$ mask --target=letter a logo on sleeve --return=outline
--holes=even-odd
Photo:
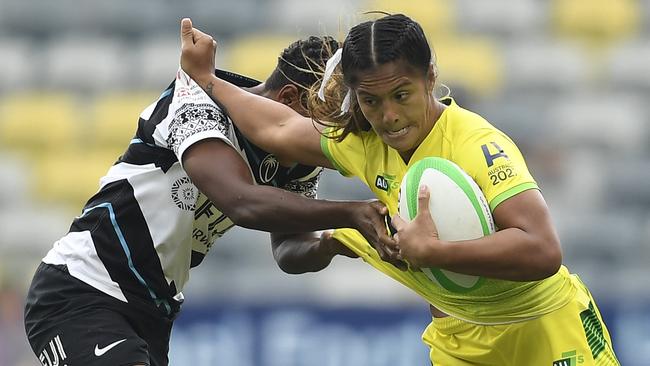
[[[509,158],[502,148],[495,142],[490,142],[493,151],[496,151],[496,153],[492,154],[487,144],[483,144],[481,147],[486,160],[487,166],[490,167],[493,165],[495,159],[502,157],[508,159]]]

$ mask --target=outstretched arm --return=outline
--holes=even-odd
[[[353,201],[345,202],[310,199],[285,190],[269,186],[255,185],[247,166],[241,157],[232,147],[217,139],[206,139],[191,145],[183,155],[183,166],[195,185],[225,214],[236,224],[248,228],[272,232],[288,232],[311,231],[334,228],[353,227],[362,232],[370,242],[380,247],[392,242],[386,231],[383,219],[388,209],[378,202]]]
[[[181,41],[182,45],[181,68],[201,86],[211,98],[225,107],[233,121],[246,137],[261,148],[274,154],[282,161],[302,163],[306,165],[321,166],[334,169],[334,167],[321,150],[320,143],[320,130],[310,119],[302,116],[287,106],[269,99],[251,94],[225,81],[218,78],[214,75],[214,56],[216,48],[216,42],[208,35],[192,27],[190,19],[182,19],[181,28]]]
[[[288,234],[274,233],[271,234],[272,247],[274,258],[283,271],[290,274],[299,274],[309,272],[317,272],[327,267],[336,255],[346,256],[352,258],[357,258],[357,255],[335,239],[331,238],[331,231],[325,231],[319,236],[315,233]]]
[[[396,240],[403,258],[416,267],[436,267],[460,273],[516,281],[528,281],[539,280],[555,274],[561,264],[562,258],[559,240],[551,221],[547,206],[540,192],[534,189],[527,190],[506,200],[496,207],[493,213],[496,225],[501,229],[490,235],[474,240],[447,242],[441,241],[438,237],[438,232],[429,212],[429,191],[425,188],[418,193],[418,213],[412,222],[407,223],[398,216],[393,217],[392,222],[397,231]]]

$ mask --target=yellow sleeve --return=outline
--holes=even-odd
[[[335,138],[339,132],[333,130],[333,128],[327,127],[321,136],[321,149],[325,155],[339,172],[344,176],[349,177],[355,176],[362,177],[361,171],[363,164],[359,164],[365,160],[365,152],[363,140],[360,136],[351,133],[347,135],[343,141],[337,141]]]
[[[517,194],[529,189],[538,189],[537,184],[529,172],[522,154],[512,140],[502,132],[494,128],[481,128],[469,132],[459,145],[454,147],[452,160],[470,175],[478,184],[490,205],[490,209],[494,210],[500,203]]]

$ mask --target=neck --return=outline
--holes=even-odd
[[[427,132],[422,138],[422,139],[413,150],[398,152],[406,164],[409,162],[412,156],[422,142],[426,138],[440,118],[443,112],[447,107],[446,105],[440,102],[436,98],[432,98],[431,102],[429,103],[429,107],[430,115],[427,117],[430,122],[430,127]]]
[[[436,124],[443,112],[447,107],[447,106],[439,101],[434,96],[431,103],[430,104],[430,109],[431,113],[430,118],[432,121],[432,129],[435,124]]]
[[[243,88],[248,92],[257,95],[269,98],[271,95],[271,91],[266,89],[265,84],[266,83],[262,83],[258,85],[250,88]]]

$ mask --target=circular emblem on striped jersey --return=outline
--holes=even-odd
[[[279,163],[275,156],[269,153],[260,164],[259,169],[259,176],[262,183],[267,183],[271,181],[275,176],[279,168]]]
[[[194,186],[189,177],[181,177],[175,181],[172,185],[171,190],[171,195],[172,199],[177,206],[181,209],[190,211],[195,209],[195,205],[197,196],[197,188]]]

